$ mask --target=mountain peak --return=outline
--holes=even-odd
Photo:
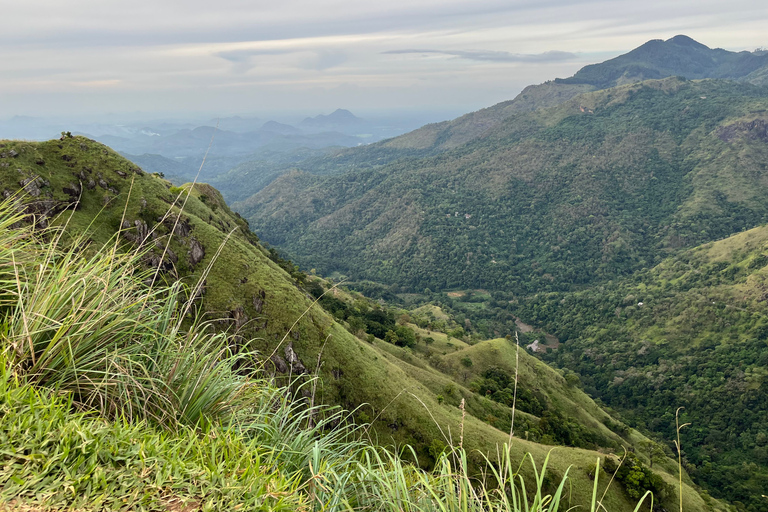
[[[586,84],[602,89],[626,83],[652,79],[659,79],[671,76],[683,76],[689,79],[719,78],[739,80],[766,66],[766,60],[755,54],[732,52],[720,49],[712,49],[685,35],[677,35],[667,40],[653,39],[625,54],[601,63],[586,66],[568,79],[558,79],[556,83],[579,84]]]
[[[664,42],[667,43],[671,43],[683,47],[689,47],[696,48],[704,50],[709,50],[710,48],[703,44],[696,41],[688,36],[684,35],[677,35]]]
[[[360,119],[347,109],[338,108],[333,112],[326,117],[337,119]]]
[[[353,134],[361,126],[365,124],[364,120],[356,116],[348,110],[340,108],[327,115],[321,114],[314,117],[308,117],[301,122],[299,126],[304,130],[315,131],[339,131],[343,132],[352,130]]]

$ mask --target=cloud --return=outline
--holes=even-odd
[[[285,54],[294,53],[298,50],[278,49],[241,49],[239,50],[224,51],[214,54],[217,56],[232,63],[239,64],[247,63],[251,62],[253,57],[268,55],[280,55]]]
[[[304,106],[402,108],[429,106],[474,109],[512,98],[523,86],[573,74],[582,66],[614,57],[651,39],[666,39],[682,32],[709,46],[737,50],[766,46],[767,9],[756,0],[644,0],[400,0],[365,2],[350,0],[216,0],[106,2],[102,0],[22,0],[3,5],[4,30],[0,34],[3,71],[0,75],[0,113],[47,113],[53,109],[63,112],[176,109],[183,112],[201,106],[231,112]]]
[[[237,71],[244,72],[256,66],[256,58],[262,56],[272,56],[281,55],[302,54],[303,58],[298,61],[294,66],[299,69],[317,71],[321,71],[335,67],[347,61],[348,57],[346,53],[338,50],[324,49],[306,49],[274,48],[272,49],[241,49],[217,52],[215,55],[234,64]]]
[[[426,49],[403,49],[401,50],[393,50],[382,52],[384,54],[438,54],[447,55],[469,60],[485,62],[528,63],[546,63],[570,61],[579,58],[576,54],[570,52],[558,51],[549,51],[538,54],[520,54],[503,51],[489,51],[479,50],[457,51]]]

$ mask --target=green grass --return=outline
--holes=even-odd
[[[295,511],[305,506],[307,496],[299,492],[302,481],[295,476],[288,476],[281,470],[275,453],[260,444],[259,440],[219,427],[200,430],[182,426],[172,434],[143,422],[131,422],[120,419],[109,422],[94,414],[73,412],[71,400],[54,397],[48,391],[21,384],[8,373],[4,364],[0,370],[0,443],[3,447],[0,457],[0,504],[16,503],[48,510],[169,510],[172,505],[193,505],[195,510],[274,510]]]
[[[465,424],[461,419],[459,451],[438,457],[436,473],[428,473],[403,463],[399,457],[366,444],[344,411],[312,406],[263,380],[241,377],[233,370],[242,360],[223,349],[230,340],[197,324],[181,332],[174,287],[145,288],[142,284],[147,273],[135,269],[141,255],[99,251],[86,255],[57,247],[57,229],[34,232],[30,226],[10,228],[20,220],[15,203],[5,202],[0,207],[0,266],[5,294],[3,343],[0,361],[0,502],[51,509],[114,510],[165,510],[177,505],[204,510],[241,509],[250,510],[521,510],[505,502],[508,496],[491,490],[518,482],[510,462],[518,450],[506,449],[496,482],[480,487],[470,478],[467,452],[462,449]],[[543,476],[535,482],[534,511],[541,503],[558,504],[567,471],[552,498],[546,498]],[[472,419],[466,418],[466,435],[473,435]],[[55,239],[46,246],[40,239]]]

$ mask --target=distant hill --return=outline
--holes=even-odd
[[[312,132],[335,131],[351,134],[356,131],[365,128],[367,125],[366,121],[357,117],[349,111],[344,109],[338,109],[328,115],[321,114],[314,117],[307,117],[299,124],[299,128],[306,132]]]
[[[262,125],[260,129],[264,131],[278,133],[285,135],[289,135],[298,134],[302,131],[290,125],[273,121],[268,121]]]

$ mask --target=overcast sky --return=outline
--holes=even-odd
[[[520,0],[182,0],[8,0],[2,7],[3,29],[0,33],[0,119],[16,115],[93,115],[114,112],[208,112],[223,115],[290,109],[318,113],[341,107],[356,111],[378,109],[444,109],[468,112],[513,97],[526,85],[572,74],[582,66],[621,54],[647,41],[685,34],[711,47],[739,50],[768,46],[768,2],[761,0],[646,0],[642,1]]]

